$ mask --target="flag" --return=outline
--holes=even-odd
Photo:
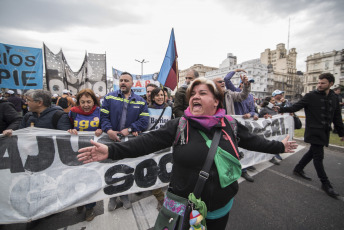
[[[168,47],[166,53],[165,57],[158,76],[158,81],[163,85],[168,87],[172,90],[174,90],[177,85],[178,79],[178,65],[177,60],[178,56],[175,42],[174,29],[172,28],[171,34]]]

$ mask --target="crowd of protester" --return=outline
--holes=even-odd
[[[256,120],[260,118],[270,119],[281,112],[287,112],[294,116],[296,111],[305,108],[306,112],[306,119],[313,116],[312,103],[318,103],[310,100],[314,97],[320,100],[325,91],[333,102],[326,105],[330,112],[317,111],[327,118],[326,131],[333,121],[336,131],[343,141],[344,130],[340,112],[338,112],[344,103],[335,97],[334,92],[329,88],[335,83],[329,74],[319,76],[318,88],[312,97],[306,94],[305,98],[291,106],[284,97],[284,92],[277,89],[269,96],[263,99],[256,99],[250,92],[250,86],[255,82],[248,80],[245,69],[237,69],[230,72],[223,78],[217,78],[212,81],[204,78],[199,78],[198,72],[194,70],[187,72],[185,83],[177,90],[175,98],[171,97],[171,90],[165,87],[152,84],[146,85],[146,94],[141,97],[132,91],[133,81],[131,74],[127,72],[122,73],[119,80],[119,90],[112,92],[101,98],[90,89],[85,89],[74,95],[68,90],[64,90],[61,96],[42,90],[29,90],[24,95],[16,94],[14,90],[7,90],[4,95],[0,94],[0,132],[9,137],[14,130],[30,127],[34,127],[64,130],[74,135],[84,131],[92,131],[97,137],[105,132],[114,143],[120,143],[123,136],[134,135],[133,141],[143,132],[147,130],[159,130],[160,136],[152,135],[151,139],[165,144],[150,143],[165,148],[173,141],[175,130],[178,123],[171,121],[175,118],[186,117],[190,122],[191,133],[201,130],[207,133],[210,139],[214,132],[209,132],[213,127],[200,127],[197,118],[198,108],[209,106],[206,104],[202,105],[203,92],[212,92],[207,96],[216,102],[214,107],[210,108],[203,115],[221,117],[228,115],[241,115],[243,119],[249,119]],[[294,174],[305,179],[310,179],[303,171],[304,167],[313,159],[324,191],[333,198],[338,196],[327,177],[322,163],[323,155],[323,146],[328,146],[328,139],[321,144],[311,141],[311,148],[294,169]],[[239,130],[242,140],[239,145],[253,150],[270,152],[274,154],[270,162],[278,166],[283,158],[278,154],[285,152],[289,142],[258,142],[257,138],[248,133],[248,130],[240,125]],[[111,197],[108,204],[108,210],[113,211],[122,205],[124,209],[130,209],[132,205],[128,195],[117,197]],[[85,220],[92,221],[95,216],[94,209],[97,203],[91,203],[77,208],[78,213],[82,212],[85,207]],[[215,211],[223,205],[228,205],[238,189],[231,186],[226,199],[226,204],[218,203],[214,206],[209,206]],[[162,189],[156,189],[152,191],[158,202],[157,209],[161,209],[164,202],[164,193]],[[209,221],[210,225],[222,229],[229,216],[215,216],[219,222]],[[254,182],[254,178],[247,172],[256,170],[254,166],[242,169],[241,176],[250,182]],[[111,155],[111,149],[117,149],[117,144],[110,147],[105,158],[119,159],[123,157]],[[177,159],[173,170],[180,169],[184,175],[191,171],[183,169]],[[240,75],[240,82],[237,88],[230,79],[236,74]],[[154,146],[145,145],[140,148],[156,150]],[[130,144],[122,144],[127,151],[132,151]],[[313,136],[307,130],[312,128],[306,126],[306,136]],[[178,171],[174,173],[174,179],[179,180]],[[247,139],[252,141],[249,146],[245,144]],[[151,141],[140,142],[134,145],[139,147],[139,143],[149,143]],[[233,149],[228,149],[234,157]],[[200,151],[196,146],[192,146],[195,150]],[[177,191],[182,195],[186,191]],[[190,148],[184,147],[189,151],[194,151]],[[165,141],[161,138],[168,135]],[[96,161],[81,159],[87,162]],[[137,157],[132,155],[128,154],[128,157]]]

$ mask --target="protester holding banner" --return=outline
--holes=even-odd
[[[120,136],[127,136],[130,134],[137,136],[139,132],[145,131],[148,126],[149,115],[146,102],[141,96],[135,94],[132,89],[133,85],[133,78],[131,74],[127,72],[122,72],[119,81],[120,90],[117,90],[106,95],[101,110],[101,127],[103,131],[107,133],[110,139],[120,142]],[[124,195],[119,197],[125,209],[128,209],[132,207],[128,195]],[[109,212],[115,210],[117,206],[117,197],[112,197],[109,201],[108,208]]]
[[[195,203],[197,198],[205,202],[206,207],[202,206],[202,202],[197,202],[202,208],[202,214],[206,221],[207,229],[225,229],[234,197],[238,191],[238,184],[237,180],[240,176],[240,172],[235,175],[229,175],[225,173],[218,173],[218,170],[228,169],[228,170],[240,168],[236,144],[243,148],[269,153],[274,153],[290,152],[297,147],[297,143],[288,141],[289,135],[281,141],[271,141],[250,133],[248,129],[226,114],[223,108],[223,92],[210,80],[202,77],[193,81],[187,91],[189,106],[185,112],[183,118],[171,120],[159,129],[125,142],[115,143],[108,146],[90,140],[94,146],[80,149],[78,159],[86,163],[103,160],[110,158],[114,160],[137,157],[163,149],[174,145],[173,154],[173,165],[168,193],[185,200],[189,198]],[[209,142],[205,139],[213,139],[215,132],[220,139],[217,150],[231,158],[235,163],[225,163],[219,166],[213,162],[210,169],[205,176],[200,170],[206,161],[209,150]],[[162,210],[169,213],[179,210],[171,197],[166,197]],[[205,185],[201,192],[199,197],[192,197],[198,179],[205,181]],[[223,176],[227,179],[232,178],[229,183],[223,184]],[[184,120],[184,128],[180,128],[180,123]],[[168,217],[167,221],[175,221]],[[241,140],[237,143],[237,137]],[[187,214],[184,218],[190,218]]]
[[[100,106],[96,96],[93,91],[94,90],[88,89],[83,89],[77,94],[76,99],[76,106],[72,107],[68,115],[73,125],[73,129],[68,130],[69,133],[77,135],[79,131],[95,131],[95,135],[99,137],[102,133],[102,130],[100,128]],[[77,207],[78,213],[82,213],[84,206],[86,210],[85,215],[85,221],[91,221],[95,218],[94,208],[96,205],[96,201],[85,205]]]
[[[260,109],[259,117],[262,118],[264,117],[265,119],[272,118],[273,115],[277,115],[278,113],[273,109],[275,105],[275,101],[276,102],[274,97],[266,97],[261,105],[261,111]],[[278,155],[280,154],[276,154],[270,161],[272,163],[276,165],[280,165],[280,163],[275,159],[277,158],[281,160],[283,159]]]
[[[71,124],[67,114],[58,106],[51,106],[51,94],[49,91],[39,90],[30,90],[24,95],[27,97],[26,101],[29,108],[29,112],[24,116],[22,121],[20,125],[20,129],[28,127],[35,127],[53,129],[63,130],[67,130],[71,128]]]
[[[172,117],[172,108],[165,103],[165,95],[163,90],[159,87],[158,87],[151,91],[151,102],[148,107],[148,111],[150,116],[149,121],[148,130],[156,130],[165,125]],[[161,188],[153,190],[153,194],[156,198],[158,200],[158,204],[157,209],[160,210],[163,204],[164,198],[164,194]]]
[[[8,136],[12,135],[12,131],[18,129],[21,121],[23,117],[19,115],[15,108],[13,104],[1,98],[0,101],[0,134],[3,134]]]
[[[100,106],[95,94],[94,94],[93,90],[89,89],[83,89],[77,94],[76,99],[76,106],[72,107],[68,115],[73,125],[73,129],[69,129],[68,132],[77,135],[79,131],[95,131],[95,135],[99,137],[102,133],[102,129],[100,127]]]

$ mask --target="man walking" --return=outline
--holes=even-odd
[[[333,85],[335,80],[334,76],[330,73],[324,73],[319,76],[317,87],[317,89],[306,94],[301,100],[289,107],[283,107],[279,108],[279,113],[290,112],[295,112],[303,108],[304,108],[306,117],[306,125],[304,137],[304,142],[312,144],[309,150],[294,168],[294,174],[307,180],[311,180],[311,178],[307,176],[303,170],[312,159],[318,176],[322,184],[322,189],[330,196],[335,198],[339,195],[333,188],[326,174],[323,163],[324,155],[324,146],[328,147],[331,125],[332,121],[338,132],[339,137],[341,137],[341,141],[344,141],[344,126],[343,126],[341,113],[337,99],[334,92],[330,89]]]
[[[140,96],[135,94],[131,89],[133,85],[133,78],[131,74],[127,72],[123,72],[120,76],[119,82],[120,90],[112,92],[106,95],[103,102],[101,110],[101,117],[100,121],[102,130],[107,133],[110,139],[120,142],[120,136],[127,136],[130,134],[137,136],[139,132],[145,131],[148,127],[149,117],[148,109],[146,101]],[[124,209],[128,209],[132,207],[131,203],[129,200],[128,195],[120,196],[120,200],[123,204]],[[117,196],[109,199],[108,207],[109,211],[115,210],[117,206]]]

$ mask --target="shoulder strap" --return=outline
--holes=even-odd
[[[199,198],[204,187],[205,183],[209,176],[209,172],[213,162],[217,149],[221,136],[221,130],[219,127],[215,132],[209,151],[204,165],[203,166],[202,170],[200,171],[199,176],[194,189],[194,192],[193,192],[196,198]]]
[[[237,135],[237,122],[234,118],[229,115],[225,115],[225,117],[229,123],[231,127],[231,128],[234,133],[236,139],[238,138]]]
[[[163,115],[166,108],[167,107],[164,107],[162,112],[159,117],[156,121],[154,125],[149,129],[152,130],[156,127],[156,126],[160,120]]]
[[[57,110],[54,114],[52,118],[52,122],[54,129],[57,129],[57,125],[59,120],[65,112],[61,110]]]
[[[174,145],[176,145],[178,142],[180,137],[181,139],[181,145],[185,144],[185,141],[184,130],[187,124],[187,121],[185,117],[183,116],[179,118],[179,122],[176,134],[175,140],[173,144]]]

